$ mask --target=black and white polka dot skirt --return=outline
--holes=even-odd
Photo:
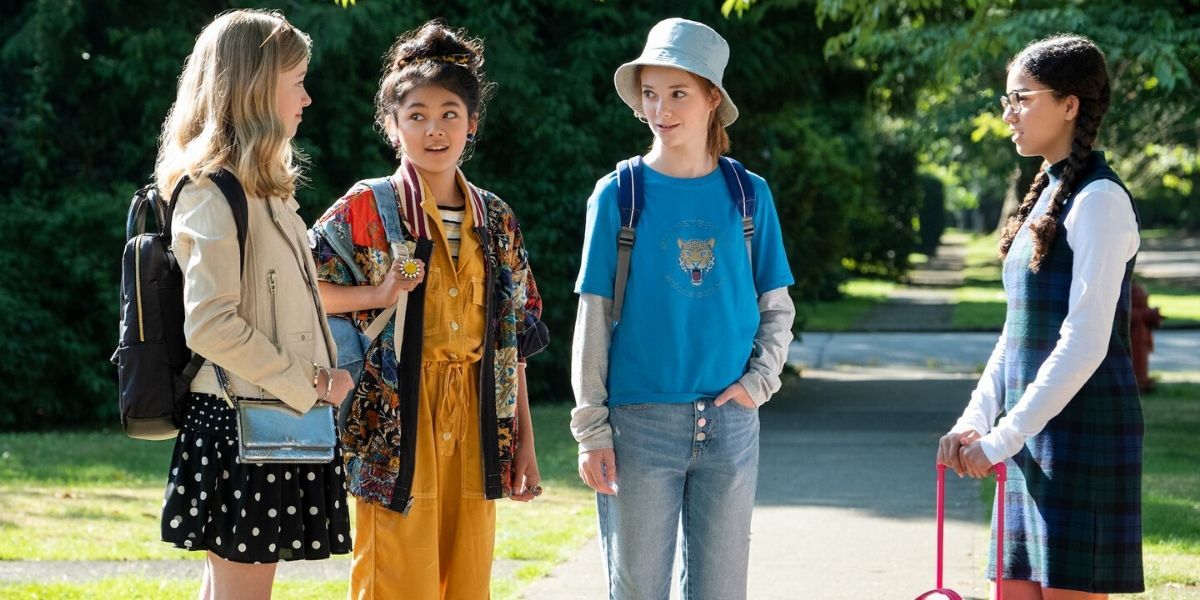
[[[274,563],[280,560],[326,559],[332,554],[349,554],[352,546],[340,447],[335,449],[334,460],[327,464],[244,464],[238,459],[236,412],[215,395],[193,394],[185,411],[185,422],[175,444],[162,513],[162,540],[187,550],[207,550],[227,560],[243,563]]]

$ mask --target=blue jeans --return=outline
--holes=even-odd
[[[750,525],[757,480],[760,426],[757,410],[747,409],[732,401],[716,408],[708,397],[688,403],[619,405],[610,409],[609,420],[613,430],[617,472],[617,496],[597,495],[602,549],[606,565],[610,600],[667,600],[677,538],[682,542],[681,596],[683,600],[715,599],[734,600],[746,598]]]

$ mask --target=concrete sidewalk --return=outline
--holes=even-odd
[[[749,597],[757,600],[789,599],[911,598],[934,586],[934,456],[937,440],[961,410],[974,383],[972,376],[904,371],[874,370],[865,372],[806,371],[804,380],[793,382],[763,409],[760,476],[753,524]],[[948,489],[946,584],[971,597],[984,597],[986,582],[982,572],[986,561],[988,534],[978,481],[951,479]],[[594,599],[607,597],[597,542],[592,540],[551,575],[528,588],[522,597],[531,600]]]

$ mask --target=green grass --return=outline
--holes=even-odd
[[[979,267],[974,269],[976,276],[967,276],[963,286],[955,290],[955,305],[951,326],[958,330],[999,330],[1004,324],[1006,306],[1003,288],[998,279],[998,266],[996,283],[991,283],[987,280],[989,268]],[[1196,290],[1151,282],[1142,282],[1150,293],[1150,306],[1158,308],[1165,319],[1162,325],[1163,329],[1200,327],[1200,291]]]
[[[1163,328],[1193,328],[1200,327],[1200,290],[1196,289],[1152,281],[1141,280],[1142,284],[1148,289],[1150,306],[1159,308],[1162,315],[1166,318],[1163,323]]]
[[[999,331],[1004,323],[1006,306],[1001,279],[1000,261],[997,257],[998,236],[994,234],[986,236],[972,235],[965,241],[966,253],[964,264],[964,284],[955,290],[954,299],[955,304],[950,327],[957,330],[978,330]]]
[[[495,555],[497,559],[521,560],[521,564],[511,576],[492,581],[493,598],[512,598],[529,583],[546,575],[558,563],[567,559],[596,532],[595,494],[580,481],[577,470],[577,444],[571,436],[569,426],[571,404],[534,406],[533,410],[539,469],[543,479],[544,494],[537,500],[527,504],[500,500],[497,512],[498,523]]]
[[[182,551],[159,541],[159,511],[173,443],[131,440],[116,430],[28,434],[0,434],[0,560],[93,560],[202,559],[203,553]],[[576,446],[568,431],[570,405],[539,405],[532,408],[544,495],[530,504],[498,501],[496,558],[522,561],[514,571],[493,581],[493,598],[511,598],[530,581],[546,574],[556,563],[565,559],[595,532],[594,494],[587,491],[576,475]],[[0,588],[0,599],[11,597],[165,597],[195,596],[199,583],[163,581],[131,577],[84,584],[23,584]],[[281,582],[277,588],[284,598],[345,597],[346,581],[328,582]]]
[[[955,309],[952,320],[952,328],[962,330],[998,330],[1002,327],[1005,316],[1005,302],[1001,280],[1001,263],[995,254],[998,238],[995,234],[987,236],[974,236],[968,241],[964,272],[964,285],[955,291]],[[1162,328],[1200,328],[1200,289],[1146,280],[1139,278],[1150,294],[1150,305],[1158,308],[1166,318]]]
[[[1143,557],[1147,592],[1129,597],[1138,600],[1168,600],[1200,597],[1200,468],[1200,401],[1200,383],[1160,383],[1158,390],[1142,397],[1146,428],[1143,454]],[[990,513],[994,495],[994,485],[986,483],[981,488],[981,496]]]
[[[1200,468],[1200,436],[1200,384],[1194,383],[1161,384],[1156,392],[1143,397],[1146,422],[1146,432],[1144,453],[1143,500],[1144,533],[1148,587],[1159,588],[1168,585],[1188,586],[1200,595]]]
[[[1153,229],[1143,229],[1140,231],[1140,235],[1143,240],[1162,239],[1170,238],[1175,236],[1178,234],[1178,230],[1169,228],[1155,228]]]
[[[1006,306],[1001,277],[1001,262],[998,257],[998,233],[984,236],[949,230],[942,239],[964,244],[966,249],[962,285],[953,292],[954,307],[949,328],[961,331],[999,331],[1004,323]],[[797,302],[798,317],[805,331],[824,332],[854,331],[862,318],[874,308],[884,302],[897,286],[895,282],[858,278],[849,280],[840,286],[842,298],[827,302]],[[1151,294],[1150,305],[1159,308],[1166,318],[1163,328],[1200,328],[1200,289],[1139,279]],[[909,257],[915,265],[925,262],[927,257],[915,254]],[[1154,231],[1148,235],[1162,237],[1161,232]]]
[[[849,331],[855,328],[863,316],[876,306],[884,302],[897,285],[895,282],[861,278],[849,279],[838,287],[843,296],[836,301],[822,302],[797,302],[797,309],[803,321],[805,331]]]
[[[1006,302],[1003,288],[998,285],[965,285],[955,290],[954,297],[954,309],[951,320],[951,328],[957,330],[977,331],[981,330],[992,331],[999,331],[1003,326],[1006,314]]]
[[[995,267],[994,274],[998,282],[999,267],[998,250],[999,235],[995,232],[987,235],[969,234],[959,238],[964,243],[966,250],[964,261],[964,265],[967,269]]]

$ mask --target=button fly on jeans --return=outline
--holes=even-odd
[[[704,441],[707,437],[705,432],[700,432],[696,434],[695,439],[698,441]]]
[[[697,426],[702,427],[704,427],[707,423],[707,419],[703,418],[700,418],[697,422]]]

